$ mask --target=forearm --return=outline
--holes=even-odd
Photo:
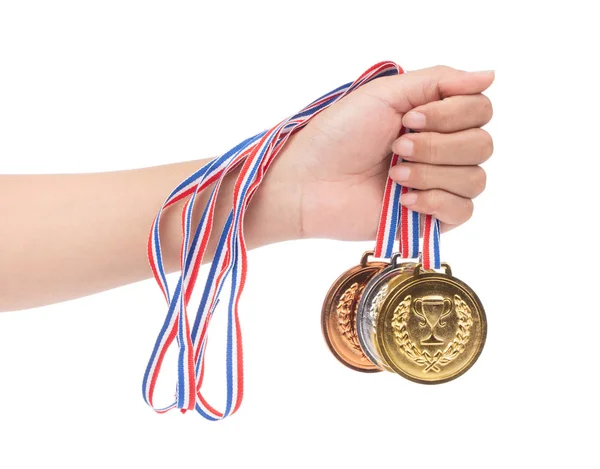
[[[176,185],[209,160],[204,160],[126,171],[87,174],[59,175],[31,175],[0,176],[0,311],[23,309],[76,298],[148,278],[151,274],[146,255],[146,245],[151,224],[164,199]],[[277,197],[278,188],[276,182],[257,194],[250,206],[244,224],[247,243],[249,248],[296,237],[296,229],[285,198]],[[161,236],[166,270],[170,273],[178,268],[181,238],[181,201],[166,210],[161,221]],[[214,230],[205,260],[210,261],[224,220],[232,207],[232,191],[237,171],[224,179],[216,207]],[[194,215],[195,227],[209,195],[206,190],[197,201]]]

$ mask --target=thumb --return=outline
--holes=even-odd
[[[370,87],[369,93],[379,98],[387,103],[400,113],[404,113],[416,107],[452,96],[483,93],[494,81],[494,71],[468,72],[445,66],[433,67],[409,72],[399,75],[377,79],[369,83]]]

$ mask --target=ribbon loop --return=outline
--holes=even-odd
[[[245,140],[221,156],[211,161],[177,186],[165,201],[153,223],[148,242],[147,252],[151,269],[168,305],[166,316],[153,348],[143,379],[143,395],[146,402],[157,412],[162,413],[174,408],[194,410],[207,419],[218,420],[233,414],[239,409],[243,398],[243,349],[238,309],[246,278],[248,266],[243,227],[244,216],[251,198],[260,185],[269,167],[293,134],[301,129],[315,116],[337,101],[373,79],[403,73],[402,69],[393,62],[381,62],[370,68],[355,81],[344,85],[322,96],[297,113],[273,127]],[[400,193],[408,190],[388,178],[378,232],[375,256],[391,258],[397,231],[401,227],[400,239],[403,257],[414,257],[418,256],[419,228],[419,215],[399,205]],[[223,288],[229,280],[231,286],[227,312],[226,341],[226,396],[224,412],[219,411],[208,402],[202,392],[209,326]],[[221,232],[196,314],[192,322],[188,314],[188,308],[212,231],[217,197],[224,177],[241,165],[233,191],[233,205]],[[175,203],[189,197],[182,209],[182,240],[179,278],[172,296],[168,287],[163,261],[159,230],[160,222],[163,212]],[[175,401],[167,406],[158,408],[153,403],[154,392],[166,352],[176,339],[179,347]],[[424,248],[424,268],[439,261],[439,222],[431,218],[426,231],[431,247]],[[192,239],[192,217],[197,195],[214,185]],[[392,166],[398,162],[398,155],[393,155]]]

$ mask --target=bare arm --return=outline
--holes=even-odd
[[[485,188],[485,172],[478,165],[489,159],[493,149],[492,137],[482,128],[492,117],[491,101],[482,94],[494,80],[493,72],[464,72],[445,67],[435,67],[371,81],[318,115],[288,142],[273,164],[249,207],[244,224],[246,241],[249,248],[298,237],[322,237],[346,240],[374,239],[392,149],[405,160],[388,172],[393,179],[416,190],[402,196],[401,202],[418,212],[434,214],[442,223],[442,230],[451,229],[467,221],[473,212],[473,199]],[[146,242],[153,218],[172,188],[200,167],[206,160],[119,172],[72,175],[0,176],[0,311],[23,309],[86,295],[147,278],[151,275],[146,258]],[[165,215],[162,230],[166,266],[169,272],[177,268],[181,233],[178,206],[173,206]],[[234,176],[228,176],[221,189],[209,257],[231,203]],[[419,132],[398,136],[401,124]],[[196,222],[206,199],[205,194],[197,203]]]
[[[88,174],[48,175],[0,175],[0,311],[24,309],[87,295],[148,278],[151,274],[146,255],[146,244],[152,221],[166,197],[174,187],[208,161],[203,160],[125,171]],[[256,196],[248,211],[245,226],[249,246],[253,247],[296,237],[292,212],[288,210],[281,213],[276,204],[284,203],[282,197],[270,193],[268,186],[265,192]],[[165,211],[161,228],[166,269],[171,272],[178,268],[181,237],[180,216],[183,201]],[[211,260],[215,243],[225,218],[231,207],[234,174],[226,177],[216,208],[215,224],[207,261]],[[208,194],[203,194],[196,204],[195,217],[197,223]],[[277,223],[269,217],[278,212]]]

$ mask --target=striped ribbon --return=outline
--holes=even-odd
[[[397,236],[399,243],[399,251],[402,258],[420,258],[424,269],[439,269],[441,265],[439,244],[440,240],[440,223],[433,215],[424,215],[424,226],[422,256],[419,251],[419,235],[421,215],[405,206],[400,204],[400,196],[411,191],[413,189],[398,184],[388,177],[386,183],[376,238],[376,244],[373,257],[390,259],[394,251],[394,243]],[[403,161],[398,155],[393,154],[391,159],[390,168]],[[400,136],[411,131],[403,127],[400,132]]]
[[[371,67],[355,81],[342,86],[316,100],[300,111],[269,130],[258,134],[244,141],[220,157],[213,160],[177,186],[164,203],[153,223],[148,243],[148,258],[155,278],[168,304],[166,317],[156,340],[143,380],[143,395],[146,402],[160,414],[176,407],[182,411],[195,410],[210,421],[225,418],[238,410],[243,398],[243,353],[238,311],[240,297],[244,288],[248,267],[246,246],[243,231],[243,218],[248,205],[269,167],[291,135],[305,126],[310,119],[355,89],[376,78],[404,73],[394,62],[382,62]],[[202,391],[205,368],[204,363],[209,326],[223,288],[230,283],[226,336],[226,399],[224,411],[219,411],[208,403]],[[191,326],[187,310],[212,230],[216,200],[224,176],[242,165],[233,190],[233,206],[221,233],[194,321]],[[182,210],[182,235],[180,276],[171,296],[167,283],[163,262],[159,231],[161,217],[166,209],[189,196]],[[179,348],[175,400],[167,406],[155,407],[153,400],[154,392],[166,352],[176,339]],[[391,242],[393,246],[398,223],[416,240],[418,249],[418,218],[415,224],[412,215],[404,220],[404,212],[399,214],[398,206],[401,187],[388,182],[386,188],[387,208],[384,226],[387,238],[382,240],[382,246],[390,244],[389,237],[394,224]],[[192,214],[197,195],[215,183],[192,240]]]

